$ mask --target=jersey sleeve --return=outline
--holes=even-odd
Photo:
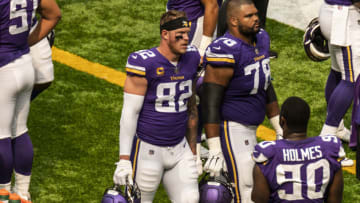
[[[274,155],[276,142],[274,141],[263,141],[256,145],[254,151],[252,155],[253,160],[257,163],[260,164],[266,164],[267,162],[268,161],[273,158]]]
[[[128,75],[132,75],[141,77],[145,77],[146,75],[146,68],[143,61],[142,57],[136,52],[129,54],[129,56],[126,65],[126,72]]]
[[[191,55],[191,60],[194,60],[194,64],[195,62],[198,66],[197,68],[201,66],[201,58],[200,54],[198,50],[195,46],[189,45],[187,48],[187,53],[190,53]]]
[[[326,155],[327,156],[326,159],[330,161],[332,165],[339,169],[341,168],[341,163],[339,162],[345,158],[345,152],[342,146],[341,140],[335,136],[331,136],[329,135],[327,136],[321,136],[320,139],[321,137],[323,144],[321,145],[325,146],[323,148],[327,150]]]
[[[237,42],[231,39],[225,38],[226,37],[221,37],[210,44],[206,50],[204,57],[204,67],[206,67],[206,65],[210,65],[216,67],[235,67],[235,55],[234,57],[235,48],[237,44]]]

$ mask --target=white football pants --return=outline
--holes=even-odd
[[[256,132],[257,126],[246,126],[236,122],[228,121],[224,121],[221,130],[221,139],[222,149],[226,162],[228,171],[230,176],[234,178],[234,183],[235,203],[252,203],[251,194],[253,186],[253,178],[252,174],[255,163],[252,159],[252,155],[254,148],[257,143],[256,136]]]
[[[34,82],[34,70],[32,64],[32,60],[30,54],[26,54],[12,62],[0,68],[0,135],[0,139],[9,138],[14,138],[23,134],[28,131],[27,124],[27,120],[29,112],[30,104],[30,98]]]
[[[198,178],[196,163],[196,158],[193,154],[185,138],[180,143],[172,147],[163,147],[157,146],[141,141],[137,145],[135,151],[138,151],[134,158],[133,165],[135,169],[135,180],[141,192],[141,203],[148,203],[152,202],[157,189],[162,179],[165,188],[170,199],[174,203],[196,203],[199,201]]]

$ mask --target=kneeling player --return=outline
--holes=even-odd
[[[256,162],[253,173],[254,179],[254,187],[252,193],[252,199],[255,203],[270,202],[325,202],[341,202],[343,189],[343,180],[340,160],[344,158],[345,154],[340,141],[336,136],[322,136],[307,138],[306,136],[307,126],[310,115],[310,109],[307,103],[303,100],[297,97],[291,97],[286,100],[282,106],[280,116],[280,125],[282,126],[284,139],[276,141],[264,141],[255,146],[253,157]]]
[[[128,180],[131,184],[134,179],[141,190],[141,202],[151,202],[160,183],[162,180],[170,198],[173,202],[184,203],[194,203],[199,201],[196,161],[196,140],[197,112],[195,102],[193,83],[200,60],[200,56],[196,48],[188,45],[190,28],[185,13],[180,11],[170,10],[161,16],[160,25],[161,40],[159,46],[147,50],[143,50],[130,54],[126,65],[127,77],[124,88],[124,99],[120,125],[120,159],[113,177],[116,184],[124,185]]]

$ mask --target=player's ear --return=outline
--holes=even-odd
[[[161,33],[161,37],[164,39],[168,40],[170,38],[169,33],[170,35],[169,31],[165,30],[162,30]]]
[[[281,115],[279,122],[279,123],[282,129],[283,128],[284,128],[285,123],[286,121],[284,117],[282,116]]]
[[[229,18],[229,22],[230,26],[235,27],[239,26],[238,25],[238,21],[236,17],[232,16]]]

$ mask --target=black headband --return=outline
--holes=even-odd
[[[162,25],[160,25],[160,33],[163,30],[167,30],[169,31],[181,28],[189,28],[190,26],[189,22],[186,17],[181,17],[167,22]]]

